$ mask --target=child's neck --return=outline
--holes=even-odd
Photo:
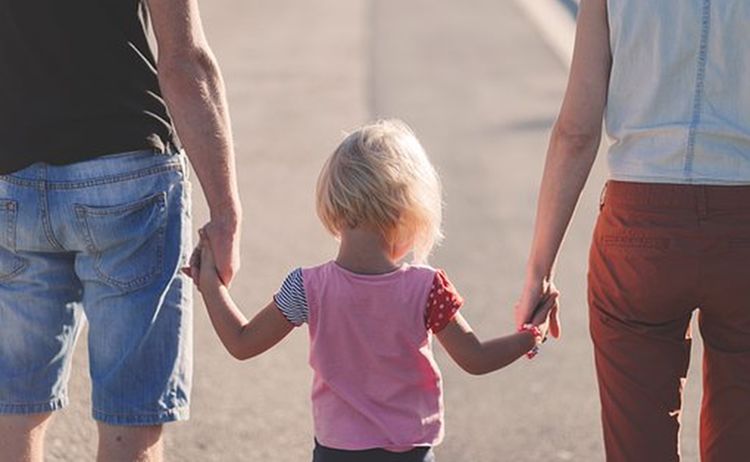
[[[340,266],[352,272],[366,274],[381,274],[393,271],[400,267],[400,260],[392,257],[380,234],[371,230],[359,228],[351,228],[341,231],[339,252],[335,261]]]

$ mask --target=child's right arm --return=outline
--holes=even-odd
[[[538,339],[529,331],[523,331],[485,341],[478,339],[468,323],[460,313],[456,313],[455,317],[441,330],[436,334],[437,338],[454,361],[463,369],[473,375],[482,375],[502,368],[512,363],[530,351],[537,345]],[[544,305],[540,307],[535,314],[532,324],[538,327],[545,337],[548,328],[550,312],[557,302],[557,293],[545,299]]]
[[[225,347],[231,355],[240,360],[248,359],[258,355],[273,347],[291,332],[294,327],[281,312],[273,300],[249,321],[235,304],[227,288],[222,282],[216,269],[210,245],[205,241],[206,237],[202,234],[200,248],[200,263],[193,262],[191,269],[191,276],[198,283],[198,288],[201,293],[214,329]]]

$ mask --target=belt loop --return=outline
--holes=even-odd
[[[189,180],[191,175],[191,169],[188,157],[183,149],[177,149],[176,154],[179,158],[183,173],[186,180]]]
[[[604,207],[607,188],[609,182],[607,180],[604,185],[600,193],[599,202],[599,209],[600,213],[602,211]]]
[[[174,153],[179,151],[176,146],[176,145],[172,139],[171,140],[171,137],[165,145],[165,153],[168,154],[174,154]]]
[[[707,188],[704,184],[696,187],[696,202],[697,210],[699,217],[703,218],[707,216],[708,212],[707,195]]]

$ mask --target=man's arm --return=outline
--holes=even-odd
[[[241,219],[242,215],[237,184],[231,128],[223,80],[218,66],[204,35],[198,9],[197,0],[149,0],[148,4],[158,46],[158,74],[160,85],[179,136],[202,187],[210,210],[210,222],[204,227],[210,238],[220,276],[225,283],[229,283],[239,267],[239,243]]]

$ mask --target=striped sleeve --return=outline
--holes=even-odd
[[[295,326],[299,326],[308,321],[308,307],[304,288],[303,277],[301,268],[297,268],[287,276],[278,292],[274,296],[274,301],[278,308],[291,324]]]

